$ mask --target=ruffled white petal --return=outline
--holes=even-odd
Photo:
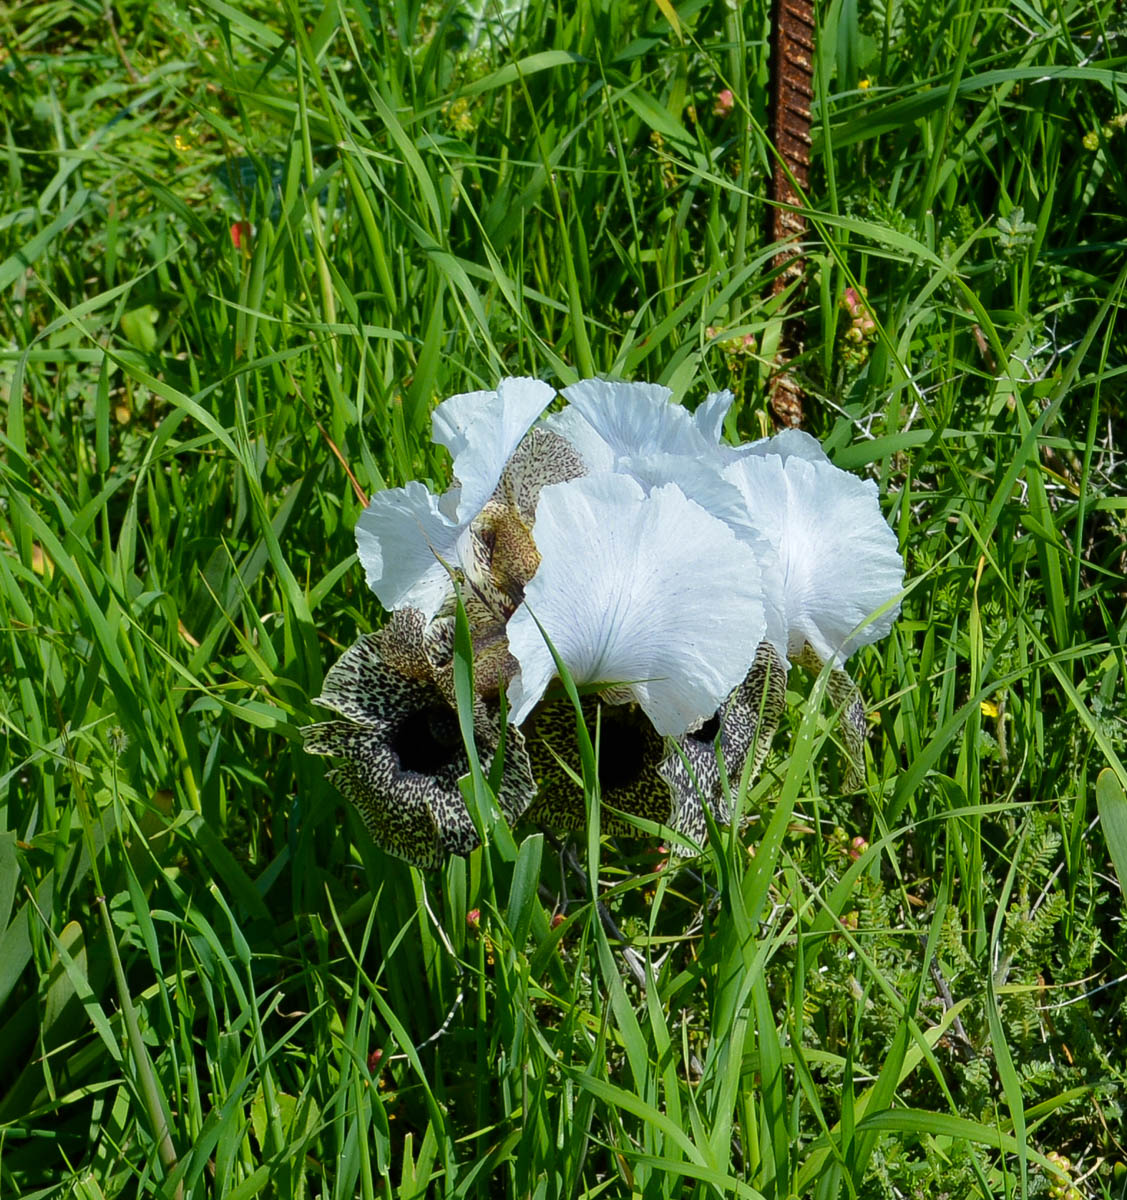
[[[569,406],[544,418],[541,426],[564,438],[580,456],[589,474],[614,471],[617,459],[615,452],[576,408]]]
[[[745,444],[737,449],[741,456],[749,454],[759,456],[775,455],[782,459],[785,464],[792,456],[816,463],[829,463],[830,461],[819,441],[810,434],[798,429],[787,428],[769,438]]]
[[[698,455],[707,450],[707,445],[688,410],[671,402],[672,391],[662,386],[643,383],[624,383],[590,378],[565,389],[563,393],[571,408],[581,416],[600,439],[610,448],[616,459],[662,453]],[[581,454],[587,460],[582,447],[576,446]]]
[[[832,659],[839,667],[856,648],[886,636],[898,614],[898,603],[873,616],[896,597],[903,584],[903,565],[895,535],[883,518],[875,484],[858,478],[824,461],[810,461],[804,440],[795,440],[796,449],[785,460],[779,455],[748,455],[725,469],[725,476],[742,491],[750,513],[776,550],[781,570],[787,656],[796,659],[807,642],[822,661]]]
[[[452,396],[441,402],[432,414],[432,439],[435,443],[446,447],[454,459],[465,450],[467,443],[467,431],[480,419],[486,418],[491,404],[496,402],[497,391],[481,390]]]
[[[713,714],[721,702],[746,675],[765,628],[760,569],[755,554],[724,525],[670,484],[656,488],[647,496],[639,483],[623,475],[603,474],[548,487],[541,494],[533,533],[542,561],[507,629],[510,648],[522,668],[508,689],[512,721],[521,723],[540,699],[557,670],[537,623],[538,619],[577,683],[615,683],[625,685],[661,734],[678,736]]]
[[[706,399],[696,410],[693,415],[694,424],[703,437],[712,444],[722,444],[724,421],[735,399],[731,391],[726,390],[709,394]]]
[[[685,496],[725,523],[744,541],[759,541],[758,529],[751,518],[740,490],[723,476],[719,464],[703,459],[662,453],[623,458],[616,465],[616,472],[629,476],[642,485],[647,494],[657,488],[670,483],[676,484]]]
[[[761,514],[751,512],[740,489],[728,479],[718,461],[667,454],[659,454],[643,457],[621,459],[616,466],[618,472],[629,476],[641,484],[647,493],[664,484],[675,483],[688,498],[725,523],[755,554],[761,570],[766,626],[765,637],[785,665],[787,658],[788,639],[784,592],[785,574],[776,546],[761,528]]]
[[[459,527],[444,516],[439,507],[439,500],[421,483],[413,481],[402,488],[390,489],[376,494],[360,517],[356,529],[357,550],[369,584],[386,610],[408,606],[421,610],[428,619],[437,612],[451,590],[450,576],[442,561],[454,565]]]
[[[453,469],[460,491],[457,499],[456,520],[464,525],[478,513],[492,494],[510,457],[532,425],[555,396],[553,389],[542,381],[530,378],[507,378],[500,382],[496,392],[473,392],[452,397],[438,406],[432,420],[434,440],[448,448],[453,456]]]

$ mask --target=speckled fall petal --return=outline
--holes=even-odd
[[[542,427],[532,428],[508,461],[494,492],[459,540],[459,558],[468,584],[503,625],[524,597],[524,589],[537,570],[540,559],[532,534],[540,494],[544,487],[577,478],[586,472],[581,458],[563,438]]]
[[[761,643],[748,675],[709,722],[696,731],[675,740],[658,771],[672,794],[670,827],[701,846],[707,837],[706,805],[718,826],[731,824],[731,813],[724,795],[718,753],[722,754],[725,768],[731,787],[737,786],[750,753],[752,759],[750,778],[758,776],[785,707],[786,664],[768,642]]]
[[[857,791],[864,781],[864,749],[868,733],[866,707],[862,693],[850,675],[843,668],[832,668],[827,683],[827,692],[838,716],[838,728],[846,758],[846,770],[842,783],[843,791]],[[793,661],[817,675],[824,669],[825,663],[807,643]]]
[[[327,774],[358,811],[374,841],[390,853],[427,870],[438,866],[447,853],[467,854],[479,843],[457,781],[470,770],[456,715],[442,691],[432,680],[420,677],[429,667],[417,636],[420,626],[416,617],[399,618],[398,626],[361,638],[328,672],[319,702],[344,718],[316,724],[303,730],[306,751],[346,760]],[[497,799],[501,809],[511,823],[523,813],[535,791],[520,730],[507,730],[504,775]],[[488,773],[497,744],[498,724],[494,718],[491,736],[479,748],[483,769]]]
[[[609,810],[614,809],[657,823],[667,822],[670,813],[669,790],[657,772],[664,753],[664,742],[637,705],[602,705],[598,765],[601,802],[600,829],[605,835],[638,834],[637,826]],[[569,698],[541,704],[523,728],[532,769],[539,786],[537,796],[525,815],[529,820],[555,830],[576,831],[586,827],[586,811],[583,791],[568,774],[582,775],[576,736],[576,713]],[[600,703],[596,697],[586,697],[581,700],[587,730],[594,744]]]

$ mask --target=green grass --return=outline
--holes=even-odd
[[[440,398],[522,372],[563,384],[593,372],[663,382],[690,405],[718,386],[737,392],[731,435],[755,437],[766,427],[766,382],[782,313],[769,294],[766,4],[683,3],[675,31],[657,5],[587,1],[476,6],[116,5],[47,0],[10,10],[0,33],[0,379],[7,412],[0,449],[0,730],[0,1196],[746,1197],[1045,1196],[1059,1180],[1046,1155],[1066,1154],[1079,1197],[1127,1197],[1127,931],[1124,891],[1127,272],[1127,48],[1118,4],[832,3],[820,7],[808,273],[784,311],[804,314],[809,423],[840,465],[878,479],[912,587],[893,635],[852,662],[875,716],[864,793],[843,796],[832,712],[794,671],[790,712],[762,778],[740,789],[753,823],[681,871],[667,869],[656,839],[579,843],[577,857],[632,946],[643,989],[598,920],[576,869],[530,828],[427,877],[377,851],[299,742],[327,666],[381,615],[354,557],[352,530],[366,494],[416,477],[444,485],[449,467],[429,441],[429,413]],[[877,329],[850,341],[843,289],[864,286]],[[722,87],[738,98],[730,117],[712,113]]]

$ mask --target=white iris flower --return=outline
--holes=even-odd
[[[306,749],[341,759],[334,778],[359,809],[378,844],[427,868],[477,844],[459,787],[465,764],[453,697],[454,569],[462,583],[475,667],[474,725],[486,753],[498,745],[498,692],[507,689],[512,734],[500,801],[510,821],[519,818],[540,786],[533,813],[548,824],[570,829],[586,818],[581,796],[552,777],[559,743],[571,742],[571,711],[548,691],[558,671],[553,649],[586,695],[585,715],[608,703],[603,733],[621,731],[620,757],[607,760],[606,798],[630,814],[664,822],[702,842],[709,812],[721,824],[731,821],[716,751],[721,750],[731,780],[747,762],[757,772],[785,709],[787,663],[829,670],[828,686],[850,762],[846,788],[858,783],[867,729],[864,703],[842,665],[854,650],[886,636],[898,614],[903,568],[896,537],[882,516],[876,485],[835,468],[815,438],[796,430],[735,446],[723,438],[732,393],[716,392],[690,413],[662,386],[588,379],[566,389],[567,408],[540,421],[555,392],[538,379],[509,378],[492,391],[467,392],[444,401],[433,414],[433,439],[452,455],[454,481],[441,497],[418,481],[376,494],[358,522],[355,538],[369,584],[392,617],[386,629],[357,643],[328,674],[321,702],[339,715],[307,729]]]
[[[708,718],[747,673],[766,628],[760,566],[755,553],[724,524],[670,483],[655,488],[647,494],[640,483],[624,475],[602,473],[547,487],[541,493],[533,532],[541,562],[507,628],[509,647],[521,670],[508,689],[512,720],[519,725],[539,701],[557,671],[545,634],[578,684],[613,684],[616,697],[627,694],[641,706],[659,734],[677,736]]]
[[[433,415],[433,439],[451,452],[456,485],[439,498],[418,481],[376,494],[357,523],[356,536],[358,553],[370,586],[387,610],[408,606],[418,609],[429,619],[435,615],[452,591],[446,564],[456,565],[461,536],[492,495],[513,452],[556,393],[547,383],[531,378],[502,379],[496,391],[478,391],[454,396],[440,404]]]

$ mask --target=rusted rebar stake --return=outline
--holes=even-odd
[[[809,176],[811,137],[810,107],[813,95],[813,64],[815,29],[813,0],[772,0],[772,36],[770,136],[778,154],[772,175],[770,236],[780,248],[773,262],[777,272],[771,293],[776,296],[802,275],[804,264],[799,243],[808,226],[800,211]],[[774,416],[783,426],[800,427],[803,420],[803,391],[788,368],[790,363],[802,351],[802,324],[795,320],[784,322],[775,361],[777,371],[772,380],[769,397]]]

